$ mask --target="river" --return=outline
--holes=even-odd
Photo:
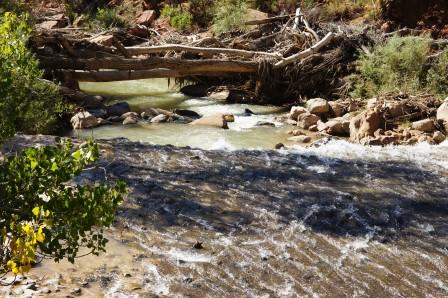
[[[101,141],[103,157],[98,167],[84,172],[79,180],[123,179],[129,184],[130,194],[120,209],[114,227],[106,232],[110,242],[104,255],[81,258],[73,265],[63,262],[56,264],[46,261],[35,268],[28,277],[52,292],[46,296],[79,295],[90,297],[407,297],[448,297],[448,141],[436,146],[423,143],[413,146],[368,147],[350,143],[344,140],[322,140],[309,147],[297,147],[286,150],[267,150],[263,140],[286,128],[274,128],[265,135],[262,128],[250,127],[248,133],[257,135],[257,141],[234,141],[229,135],[245,134],[237,129],[212,131],[199,129],[200,141],[155,138],[155,128],[137,126],[131,127],[106,127],[93,130],[94,135],[115,138]],[[206,109],[242,109],[237,105],[222,105],[202,99],[190,99],[171,94],[174,101],[193,107],[192,101],[203,101],[199,107]],[[17,136],[15,140],[17,146],[51,142],[49,137]],[[223,146],[210,146],[220,138],[224,138]],[[188,145],[193,148],[182,148],[163,144]],[[135,94],[131,100],[137,104],[140,95]],[[274,117],[277,113],[274,108],[266,117]],[[185,131],[178,135],[188,139],[190,135]],[[160,126],[167,133],[171,125]],[[12,293],[18,288],[7,288]],[[117,137],[129,137],[132,141]],[[279,141],[275,137],[270,143]]]

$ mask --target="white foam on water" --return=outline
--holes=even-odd
[[[178,261],[176,262],[181,261],[189,263],[210,263],[213,259],[213,257],[204,254],[200,254],[196,252],[189,251],[173,248],[168,251],[169,252],[162,253],[167,256],[173,260]]]
[[[156,266],[152,264],[148,263],[144,266],[146,270],[146,272],[150,278],[148,283],[146,284],[145,289],[149,290],[158,295],[168,295],[170,292],[170,284],[167,278],[163,277],[159,272]]]

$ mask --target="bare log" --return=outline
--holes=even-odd
[[[169,58],[151,57],[140,59],[130,59],[118,57],[111,57],[96,59],[77,59],[43,56],[38,56],[41,68],[54,69],[87,70],[99,70],[103,69],[126,70],[139,70],[166,69],[175,70],[184,73],[193,73],[197,74],[204,73],[208,75],[213,72],[222,73],[256,73],[258,68],[258,62],[238,61],[230,61],[215,59],[192,60]]]
[[[278,69],[286,66],[297,61],[305,58],[313,54],[318,52],[320,49],[326,45],[331,42],[331,41],[335,35],[334,33],[330,32],[321,40],[317,43],[313,45],[313,46],[307,49],[289,57],[279,62],[274,65],[274,69]]]
[[[174,44],[167,44],[167,45],[147,47],[127,47],[125,48],[128,54],[134,56],[138,55],[142,55],[154,53],[158,53],[170,51],[181,51],[193,53],[216,54],[223,54],[240,56],[244,57],[249,58],[256,56],[267,56],[271,57],[280,58],[280,54],[276,53],[272,53],[255,51],[251,51],[235,49],[223,48],[211,48],[201,47],[189,46]]]
[[[247,25],[259,25],[271,23],[279,21],[282,21],[290,19],[290,18],[296,16],[294,15],[286,15],[282,16],[278,16],[266,18],[265,19],[255,20],[248,21],[243,24]]]
[[[89,82],[106,82],[117,81],[134,80],[156,78],[170,78],[198,76],[206,76],[210,77],[214,76],[221,77],[226,76],[226,73],[214,72],[199,72],[197,73],[189,71],[187,72],[183,72],[175,70],[167,69],[154,69],[152,70],[146,70],[112,71],[82,71],[84,72],[67,71],[73,79],[78,81]]]

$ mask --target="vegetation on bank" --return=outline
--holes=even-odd
[[[80,185],[72,181],[87,167],[99,158],[99,146],[90,141],[76,149],[69,141],[57,140],[56,146],[50,146],[26,149],[21,152],[1,157],[0,166],[0,274],[5,274],[10,271],[15,274],[27,272],[40,257],[49,257],[57,261],[66,258],[73,263],[80,248],[85,246],[90,253],[97,254],[104,249],[107,241],[103,236],[102,228],[111,225],[117,208],[126,190],[122,181],[111,187],[102,184],[88,185]],[[58,91],[58,86],[42,79],[42,72],[37,68],[38,62],[25,45],[31,31],[28,26],[26,14],[17,15],[13,12],[18,6],[8,6],[3,4],[0,19],[0,144],[19,131],[30,134],[56,132],[58,119],[66,108]]]
[[[364,98],[368,98],[392,92],[402,92],[410,94],[423,93],[428,93],[442,97],[447,96],[448,92],[448,49],[443,50],[431,58],[431,47],[432,39],[424,37],[401,37],[395,36],[373,46],[369,53],[362,52],[357,62],[357,72],[353,74],[348,78],[353,83],[353,89],[352,96]]]

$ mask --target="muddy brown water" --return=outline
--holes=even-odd
[[[131,192],[119,211],[114,227],[107,232],[110,242],[107,253],[99,257],[80,258],[75,265],[45,261],[31,272],[28,278],[36,281],[39,287],[37,292],[27,290],[20,295],[37,293],[43,289],[52,291],[43,296],[79,295],[87,297],[405,297],[448,297],[448,142],[435,146],[424,144],[406,147],[364,147],[341,141],[322,141],[320,146],[290,150],[207,150],[152,145],[120,139],[102,141],[104,159],[98,165],[106,167],[86,171],[79,179],[92,181],[122,179],[129,184]],[[47,143],[48,137],[16,137],[15,145]],[[12,294],[20,289],[20,285],[1,290]],[[71,294],[74,288],[80,288],[80,294]]]

